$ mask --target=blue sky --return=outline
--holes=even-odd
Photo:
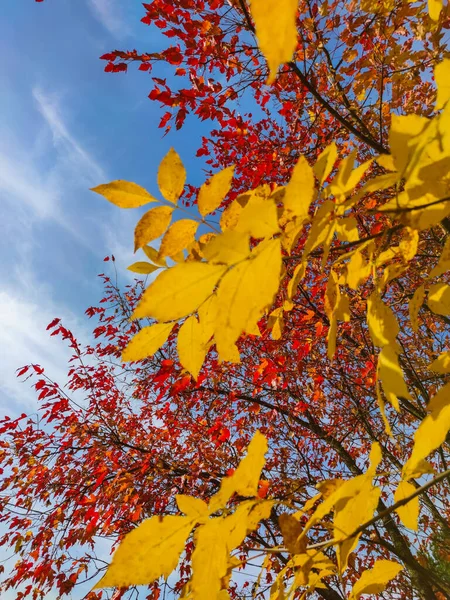
[[[55,317],[62,317],[82,341],[88,341],[90,325],[84,316],[84,309],[98,302],[101,294],[101,284],[97,274],[110,266],[102,259],[113,252],[116,257],[120,280],[124,284],[134,277],[125,269],[134,259],[132,252],[133,228],[141,212],[120,210],[90,191],[90,187],[116,179],[135,181],[156,194],[156,173],[159,162],[172,145],[179,152],[188,170],[188,179],[192,184],[201,182],[203,162],[194,155],[206,126],[191,118],[184,129],[164,137],[158,125],[162,113],[158,106],[147,99],[151,77],[131,67],[128,73],[105,74],[99,56],[116,48],[154,51],[167,45],[158,32],[139,22],[145,11],[137,0],[46,0],[42,3],[9,1],[3,3],[0,25],[0,88],[0,218],[2,223],[0,277],[0,413],[14,414],[35,409],[35,396],[28,383],[16,382],[15,369],[30,362],[42,363],[50,376],[64,384],[68,353],[58,339],[50,338],[44,327]],[[163,66],[158,76],[167,75]]]

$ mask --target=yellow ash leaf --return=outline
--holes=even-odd
[[[415,531],[418,529],[418,522],[420,506],[418,495],[409,502],[407,504],[397,508],[396,511],[401,521],[404,526]],[[394,496],[394,503],[398,502],[408,497],[416,491],[416,488],[410,483],[406,481],[401,481],[396,490]]]
[[[186,495],[176,495],[176,499],[179,510],[187,516],[193,520],[197,520],[197,522],[203,522],[208,519],[209,515],[208,505],[201,499]]]
[[[239,196],[224,210],[220,219],[220,226],[223,231],[230,229],[234,229],[238,222],[240,214],[249,201],[252,193],[247,193]]]
[[[227,267],[194,262],[179,264],[161,273],[157,278],[145,291],[132,316],[133,319],[151,317],[159,321],[168,321],[182,318],[194,312],[212,293],[220,278],[224,273]]]
[[[218,208],[230,189],[235,167],[234,166],[230,166],[215,174],[206,182],[200,188],[197,200],[198,209],[201,215],[204,216],[212,212]]]
[[[278,68],[282,64],[291,60],[297,46],[297,27],[296,20],[298,5],[298,0],[277,0],[277,2],[267,2],[263,0],[250,0],[251,14],[255,24],[257,40],[260,50],[267,60],[270,73],[267,84],[271,84],[275,80]]]
[[[122,180],[117,180],[110,183],[100,185],[90,189],[93,191],[105,197],[108,201],[121,208],[136,208],[151,202],[155,202],[158,201],[143,188],[135,183]]]
[[[359,237],[356,218],[352,217],[345,217],[338,220],[336,224],[336,230],[337,236],[340,241],[346,242],[350,242],[357,241]]]
[[[437,359],[436,359],[427,367],[432,371],[443,374],[450,372],[450,350],[439,355]]]
[[[161,242],[159,253],[160,258],[168,257],[173,258],[180,252],[185,249],[193,243],[195,239],[195,233],[199,223],[189,219],[183,219],[174,222],[166,232]]]
[[[271,336],[273,340],[277,340],[281,339],[283,331],[284,324],[283,315],[283,307],[279,307],[270,313],[268,320],[267,327],[271,332]]]
[[[207,347],[203,330],[201,325],[195,316],[190,316],[184,322],[179,331],[177,341],[177,347],[180,363],[195,379],[197,379],[204,361],[207,351]]]
[[[448,237],[445,243],[437,265],[433,268],[429,275],[429,278],[437,277],[445,273],[450,270],[450,237]]]
[[[135,273],[144,274],[150,274],[155,271],[159,269],[160,267],[144,261],[138,261],[127,267],[127,269]]]
[[[151,262],[159,266],[163,267],[167,267],[166,261],[159,258],[158,251],[152,247],[147,245],[142,247],[142,249]]]
[[[257,431],[253,437],[247,449],[247,454],[241,461],[235,472],[231,476],[223,478],[220,489],[211,499],[209,505],[209,509],[211,514],[225,507],[228,501],[235,492],[242,496],[253,497],[257,496],[258,484],[261,476],[261,472],[265,462],[264,456],[268,449],[267,441],[264,435]]]
[[[441,282],[430,287],[428,295],[427,303],[430,309],[436,314],[443,315],[445,316],[450,314],[450,286]]]
[[[395,339],[400,330],[395,316],[391,309],[383,303],[377,291],[374,291],[368,299],[367,304],[367,320],[371,337],[374,345],[382,347],[390,344],[395,345]]]
[[[371,272],[371,266],[365,258],[360,251],[356,251],[351,257],[350,261],[347,265],[347,274],[346,281],[351,289],[356,290],[363,282],[366,279],[370,276]]]
[[[272,304],[279,287],[282,262],[281,255],[281,249],[279,240],[272,240],[259,245],[253,252],[253,255],[248,259],[240,263],[228,271],[220,283],[217,295],[218,310],[215,333],[216,344],[220,359],[225,361],[225,356],[229,354],[233,346],[243,332],[246,331],[258,321],[266,308]]]
[[[344,482],[342,479],[333,479],[331,480],[325,480],[316,484],[316,487],[321,494],[326,500],[332,494],[339,489]]]
[[[121,588],[136,585],[144,585],[152,583],[157,579],[163,576],[167,578],[177,566],[181,554],[184,549],[186,540],[194,525],[191,518],[179,516],[155,516],[144,521],[136,528],[127,534],[116,551],[105,575],[96,585],[94,589],[113,587]]]
[[[334,510],[334,539],[343,541],[338,546],[337,553],[339,572],[342,573],[347,568],[348,558],[357,545],[361,534],[350,537],[357,528],[372,518],[377,507],[381,491],[379,487],[373,487],[369,479],[360,492],[360,493],[346,501],[344,498],[336,503]]]
[[[417,333],[419,329],[418,315],[424,301],[425,289],[424,285],[420,285],[415,291],[414,294],[409,303],[409,313],[412,330]]]
[[[399,250],[405,262],[408,262],[413,259],[417,252],[419,239],[419,234],[417,230],[408,227],[404,229],[402,239],[399,244]]]
[[[204,525],[198,528],[194,536],[195,546],[191,559],[192,568],[191,589],[192,597],[196,600],[207,600],[216,599],[222,587],[222,579],[227,575],[228,563],[228,557],[226,533],[227,527],[224,518],[211,519]]]
[[[250,254],[249,241],[249,234],[244,232],[228,229],[223,233],[212,238],[204,247],[202,251],[204,256],[209,262],[223,264],[232,265],[246,258]]]
[[[411,399],[408,389],[404,380],[402,371],[399,364],[398,357],[392,346],[387,345],[382,348],[378,358],[378,377],[381,382],[383,389],[387,399],[398,413],[400,409],[398,398],[402,397],[407,399]]]
[[[285,192],[283,202],[285,208],[288,212],[297,217],[303,218],[308,216],[308,212],[310,205],[314,198],[315,188],[314,173],[303,154],[299,159],[295,166],[290,180],[288,184],[285,188]]]
[[[261,520],[269,518],[274,502],[272,501],[252,501],[241,502],[235,512],[231,515],[225,518],[224,529],[227,528],[226,537],[228,552],[230,552],[240,545],[245,539],[248,533],[255,530],[258,526]]]
[[[425,117],[413,114],[403,116],[399,116],[391,113],[391,125],[389,133],[389,142],[391,153],[393,157],[396,170],[401,174],[406,167],[412,155],[414,144],[417,138],[428,125],[430,121]]]
[[[334,231],[335,224],[333,218],[333,212],[335,208],[335,204],[330,200],[326,200],[317,211],[313,219],[311,227],[306,244],[305,244],[303,257],[305,257],[317,247],[326,241]]]
[[[385,431],[388,436],[392,437],[392,430],[389,422],[387,418],[385,407],[385,403],[381,394],[379,381],[378,383],[377,381],[376,386],[377,402],[380,409],[381,416],[385,427]]]
[[[319,156],[313,168],[314,173],[319,182],[321,186],[329,176],[332,170],[337,159],[338,154],[337,149],[335,142],[333,142],[325,148]]]
[[[305,538],[300,538],[303,529],[299,521],[294,516],[284,513],[278,517],[278,521],[283,538],[284,544],[291,555],[301,554],[305,552],[307,543]]]
[[[411,456],[403,468],[403,478],[408,479],[418,470],[418,466],[430,453],[438,448],[445,441],[447,434],[450,429],[450,383],[446,383],[431,400],[426,409],[431,412],[420,424],[414,436],[414,444]]]
[[[388,583],[396,577],[399,572],[403,569],[403,566],[394,561],[382,560],[377,560],[372,568],[364,571],[359,579],[354,585],[348,600],[359,600],[361,595],[378,594],[384,591]]]
[[[235,228],[236,231],[247,233],[254,238],[261,238],[270,237],[279,231],[277,207],[271,198],[264,198],[257,195],[253,195],[247,204],[242,210]]]
[[[428,0],[428,10],[430,17],[433,21],[438,21],[440,16],[441,11],[443,7],[443,0]],[[439,109],[439,106],[435,107]]]
[[[160,164],[157,177],[159,189],[164,198],[175,205],[183,191],[186,178],[186,171],[182,162],[179,156],[175,150],[171,148]]]
[[[135,229],[134,240],[134,247],[135,251],[144,246],[149,242],[159,238],[166,230],[170,223],[173,211],[172,208],[165,206],[160,206],[152,209],[145,213],[138,222]]]
[[[282,244],[287,253],[290,255],[296,243],[304,228],[304,224],[306,223],[308,219],[300,218],[296,217],[285,224],[283,231],[282,238]]]
[[[335,177],[329,187],[328,192],[336,196],[339,201],[343,201],[346,195],[350,193],[358,184],[373,161],[373,159],[368,160],[357,167],[353,168],[355,157],[356,159],[356,151],[353,151],[351,154],[344,158]]]
[[[214,333],[215,326],[217,315],[218,308],[217,305],[217,298],[216,294],[212,294],[198,309],[198,314],[204,341],[206,344],[210,340]]]
[[[393,156],[389,154],[382,154],[376,158],[376,162],[385,169],[392,172],[396,171],[396,168],[394,162]],[[382,177],[384,178],[389,176],[391,174],[386,174],[377,177],[374,179],[378,179],[378,177]],[[395,183],[395,180],[387,186],[389,187]],[[375,188],[378,189],[386,189],[383,187],[381,188]]]
[[[288,284],[288,295],[289,299],[293,299],[297,291],[298,285],[305,275],[306,269],[306,263],[302,262],[296,266],[293,275]]]
[[[122,353],[122,361],[126,362],[133,361],[137,361],[151,356],[161,348],[167,340],[173,328],[173,323],[158,323],[143,328],[131,339]]]

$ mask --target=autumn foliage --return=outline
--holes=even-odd
[[[2,521],[8,525],[1,543],[13,548],[20,558],[2,584],[5,590],[22,584],[17,598],[42,598],[54,586],[62,595],[76,592],[77,584],[93,577],[95,586],[87,598],[132,597],[134,586],[147,586],[145,596],[156,599],[163,592],[185,599],[294,598],[353,599],[385,593],[390,598],[450,598],[450,574],[445,570],[450,540],[448,499],[450,408],[448,330],[450,311],[450,59],[445,57],[449,7],[435,0],[417,3],[364,0],[360,3],[244,0],[178,1],[145,3],[144,23],[158,27],[174,44],[157,54],[115,51],[104,56],[107,71],[125,71],[131,61],[151,75],[161,61],[174,65],[173,79],[152,78],[150,98],[166,107],[159,126],[181,128],[189,113],[219,123],[199,149],[212,172],[199,190],[190,185],[181,158],[173,148],[162,160],[154,190],[147,191],[137,184],[118,180],[93,189],[121,209],[146,207],[136,223],[134,246],[141,256],[129,269],[150,279],[121,290],[105,275],[105,298],[86,313],[97,320],[94,345],[83,348],[57,319],[48,328],[73,348],[68,388],[63,390],[36,364],[19,370],[20,377],[33,376],[41,413],[2,421]],[[103,538],[117,550],[108,568],[96,553]],[[238,99],[255,107],[255,113],[239,114]]]

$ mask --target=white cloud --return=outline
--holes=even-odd
[[[7,411],[10,415],[36,409],[36,395],[28,382],[23,383],[14,375],[18,368],[31,363],[43,366],[47,375],[62,386],[67,382],[67,370],[68,360],[73,353],[59,336],[51,337],[46,327],[56,317],[61,317],[66,327],[74,331],[75,336],[82,342],[87,339],[86,327],[65,307],[57,306],[52,302],[50,289],[35,282],[29,273],[23,276],[22,281],[13,286],[4,287],[0,292],[0,323],[1,339],[0,380],[0,397],[3,405],[7,401],[7,406],[3,406],[1,412]]]
[[[107,178],[105,173],[101,166],[97,163],[93,157],[83,146],[70,132],[64,120],[61,109],[59,99],[46,93],[39,87],[33,88],[33,96],[37,104],[38,109],[52,133],[54,146],[58,151],[62,157],[67,157],[72,171],[76,173],[78,177],[83,176],[92,185],[96,185],[100,182],[104,182]]]
[[[123,15],[120,14],[116,0],[88,0],[88,5],[96,18],[103,26],[107,30],[115,37],[120,38],[126,37],[130,33],[129,28],[124,22]]]

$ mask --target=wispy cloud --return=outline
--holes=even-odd
[[[53,142],[56,149],[62,152],[70,161],[71,168],[78,173],[82,173],[92,184],[97,184],[101,181],[106,181],[106,174],[94,158],[70,132],[63,117],[58,97],[45,92],[39,87],[33,88],[33,96],[37,104],[38,109],[51,131],[53,136]]]
[[[130,32],[129,27],[124,23],[124,19],[119,10],[118,3],[114,0],[88,0],[88,5],[92,12],[96,18],[110,34],[119,39],[127,36]]]

